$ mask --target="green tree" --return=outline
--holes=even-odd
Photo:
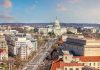
[[[53,44],[52,47],[53,49],[57,49],[59,47],[57,43]]]
[[[54,32],[48,32],[48,35],[51,37],[55,37],[55,36]]]
[[[15,62],[16,68],[19,68],[20,65],[22,65],[22,63],[21,59],[19,55],[16,55],[15,58]]]

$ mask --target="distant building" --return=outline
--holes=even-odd
[[[76,35],[78,34],[63,34],[61,38],[62,38],[62,41],[66,42],[67,40],[67,38],[83,38],[85,37],[81,34]]]
[[[41,34],[45,36],[47,36],[48,32],[48,29],[46,28],[39,28],[38,32],[40,33],[38,34]]]
[[[15,35],[19,32],[16,30],[6,30],[2,31],[4,33],[2,34],[9,35]]]
[[[96,33],[97,32],[96,28],[92,27],[86,27],[82,28],[83,31],[87,31],[88,33],[88,31],[92,33]]]
[[[0,26],[0,28],[1,31],[7,30],[11,30],[11,26],[7,25],[4,25]]]
[[[34,30],[34,27],[30,26],[21,26],[23,27],[19,27],[22,28],[22,29],[27,31]]]
[[[43,28],[39,28],[38,31],[40,33],[44,34],[45,36],[48,35],[49,32],[52,32],[57,36],[61,35],[67,32],[67,29],[65,27],[61,27],[60,24],[59,20],[56,18],[56,19],[53,24],[54,25],[49,25]]]
[[[77,34],[77,29],[73,27],[67,27],[67,32],[68,32],[72,33]]]

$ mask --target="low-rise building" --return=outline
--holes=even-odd
[[[51,70],[99,70],[100,68],[100,56],[95,57],[97,56],[92,57],[88,56],[74,56],[70,54],[67,52],[68,53],[64,53],[64,55],[59,57],[58,59],[53,61],[52,63]]]
[[[77,34],[77,29],[73,27],[67,27],[67,32],[68,32],[71,33],[69,32]]]
[[[82,30],[86,32],[96,33],[97,32],[96,28],[92,27],[83,27]]]

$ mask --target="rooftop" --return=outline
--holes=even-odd
[[[56,60],[52,62],[52,65],[51,70],[56,70],[56,68],[62,68],[63,70],[64,66],[77,66],[75,67],[80,66],[82,67],[83,65],[80,63],[63,63],[65,62],[58,60]]]
[[[100,56],[74,56],[74,58],[79,58],[81,60],[79,61],[86,62],[100,62]]]

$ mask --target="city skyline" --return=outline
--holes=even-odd
[[[100,4],[99,5],[100,1],[100,0],[94,0],[96,1],[92,0],[29,0],[31,1],[27,0],[0,0],[0,23],[5,22],[6,20],[6,22],[23,23],[41,23],[39,22],[44,23],[53,22],[55,20],[56,16],[57,16],[60,21],[66,23],[100,23],[100,12],[99,14],[100,10],[100,6],[99,8]]]

